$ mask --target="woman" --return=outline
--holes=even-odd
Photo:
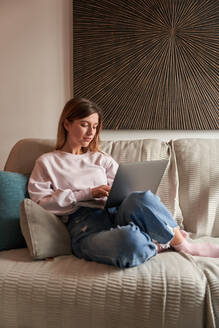
[[[31,199],[46,209],[61,217],[68,215],[67,227],[71,236],[73,253],[80,258],[114,265],[122,268],[136,266],[146,261],[158,253],[161,248],[160,244],[171,245],[176,251],[183,251],[190,254],[219,257],[219,246],[190,244],[186,239],[186,233],[180,231],[174,219],[158,197],[149,191],[131,193],[118,208],[103,209],[118,167],[114,159],[100,151],[100,133],[102,125],[102,112],[95,103],[83,98],[74,98],[67,102],[60,117],[58,129],[56,149],[39,157],[36,162],[30,178],[28,188]]]

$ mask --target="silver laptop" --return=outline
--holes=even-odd
[[[123,200],[127,197],[129,193],[136,191],[143,191],[150,190],[155,194],[160,183],[162,177],[167,166],[168,160],[152,160],[154,161],[149,161],[129,163],[121,163],[118,169],[109,194],[105,207],[108,208],[119,206]]]

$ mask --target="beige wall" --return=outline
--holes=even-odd
[[[10,148],[17,141],[22,138],[31,137],[37,137],[54,138],[56,134],[56,127],[60,112],[66,100],[70,98],[72,93],[72,0],[0,0],[0,121],[0,169],[2,169]]]
[[[72,0],[0,0],[0,126],[0,169],[2,169],[10,149],[19,139],[31,137],[55,138],[57,125],[60,112],[66,100],[72,97]],[[120,139],[148,137],[153,138],[160,138],[166,140],[184,137],[219,137],[219,131],[159,131],[119,131],[103,131],[104,139],[116,138]]]

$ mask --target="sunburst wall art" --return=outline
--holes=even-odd
[[[219,128],[219,89],[218,78],[219,44],[219,1],[211,0],[74,0],[73,4],[73,57],[74,95],[86,97],[93,100],[104,109],[105,128],[110,129],[189,129],[202,130]]]

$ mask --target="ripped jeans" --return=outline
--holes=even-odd
[[[69,216],[69,220],[67,226],[71,236],[73,254],[80,258],[88,260],[113,265],[122,268],[138,266],[157,254],[157,248],[155,244],[152,240],[156,240],[159,244],[166,244],[174,237],[173,228],[178,226],[171,214],[158,197],[149,190],[145,192],[135,192],[130,194],[121,204],[118,208],[105,209],[81,207],[74,213]]]

